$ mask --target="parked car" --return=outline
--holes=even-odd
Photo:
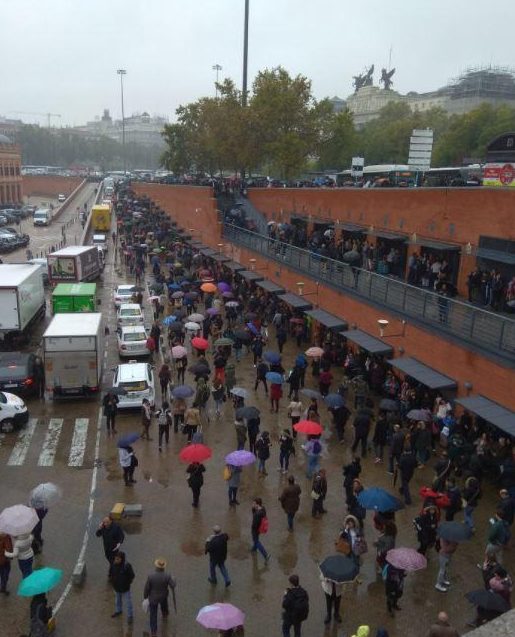
[[[16,352],[0,352],[0,391],[6,390],[13,391],[17,393],[30,394],[35,390],[34,377],[34,369],[35,355],[32,353]]]
[[[133,326],[126,326],[118,328],[117,332],[118,346],[119,357],[141,356],[145,356],[149,354],[147,347],[148,334],[143,325],[135,325]]]
[[[62,193],[58,194],[58,202],[62,203],[62,202],[66,201],[66,195]]]
[[[118,285],[113,294],[115,307],[119,308],[122,303],[128,303],[132,302],[132,297],[135,292],[135,285]]]
[[[19,397],[11,393],[5,392],[0,392],[0,433],[10,433],[21,427],[28,422],[29,416],[28,410],[23,400]]]
[[[118,365],[115,371],[113,382],[113,387],[124,389],[127,393],[118,396],[118,409],[140,408],[144,398],[148,399],[152,407],[155,403],[155,391],[154,374],[152,366],[147,363],[143,363],[132,360],[127,363]]]
[[[144,316],[140,305],[133,303],[122,303],[119,308],[117,315],[117,326],[119,327],[142,324],[144,323]]]

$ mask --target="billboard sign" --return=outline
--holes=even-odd
[[[354,178],[363,178],[364,162],[364,157],[353,157],[351,165],[351,176]]]
[[[509,163],[493,163],[491,164],[486,164],[483,173],[483,186],[500,187],[508,187],[515,188],[515,164]]]

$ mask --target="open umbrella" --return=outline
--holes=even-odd
[[[183,358],[187,356],[187,349],[180,345],[177,345],[173,347],[172,346],[171,351],[172,356],[174,359],[178,359]]]
[[[201,337],[196,337],[191,340],[191,342],[192,346],[196,349],[201,350],[207,350],[209,346],[209,342],[205,339]]]
[[[226,631],[244,624],[245,619],[245,615],[241,610],[229,603],[215,603],[201,608],[196,618],[197,622],[207,629],[212,629],[222,631]]]
[[[354,558],[340,554],[336,555],[332,555],[327,557],[320,563],[319,567],[322,574],[325,578],[337,583],[349,582],[355,579],[359,572],[359,565]]]
[[[510,609],[510,605],[506,599],[499,594],[491,590],[479,589],[464,594],[468,601],[472,603],[474,606],[479,607],[485,610],[496,611],[500,613],[504,613]]]
[[[63,570],[46,567],[35,570],[27,577],[20,582],[17,593],[21,596],[29,597],[43,593],[46,593],[55,587],[60,581],[62,578]]]
[[[225,337],[221,337],[214,342],[214,346],[217,347],[221,347],[232,346],[233,344],[233,340],[229,338]]]
[[[249,406],[245,407],[242,407],[236,410],[235,415],[236,419],[245,419],[249,420],[258,418],[260,415],[260,411],[257,407],[253,406]]]
[[[195,390],[188,385],[181,385],[174,387],[170,394],[175,398],[182,398],[182,399],[191,397],[195,394]]]
[[[259,330],[257,328],[253,323],[247,321],[246,326],[253,334],[257,336],[259,334]]]
[[[222,281],[218,283],[218,289],[223,293],[231,290],[231,286],[229,283]]]
[[[323,429],[320,424],[313,421],[307,420],[302,420],[297,423],[293,425],[293,429],[295,429],[295,431],[309,435],[318,435],[322,433]]]
[[[29,501],[30,506],[38,509],[43,508],[47,508],[62,497],[62,489],[50,481],[46,483],[41,483],[31,491]]]
[[[341,395],[336,393],[330,393],[323,399],[328,408],[332,409],[336,409],[345,405],[345,401]]]
[[[107,390],[106,389],[106,394],[111,394],[117,396],[124,396],[128,394],[128,391],[124,388],[120,386],[116,387],[112,387]]]
[[[432,419],[431,413],[427,410],[423,409],[413,409],[408,412],[406,417],[410,420],[414,420],[428,422]]]
[[[211,307],[206,310],[206,314],[207,314],[210,316],[215,316],[219,314],[220,314],[220,310],[216,307]]]
[[[407,571],[414,571],[423,569],[427,567],[427,559],[415,549],[400,547],[398,548],[392,549],[387,552],[386,557],[387,562],[393,566],[393,567]]]
[[[277,352],[271,351],[265,351],[263,355],[264,360],[271,364],[276,364],[280,363],[281,359],[281,354]]]
[[[385,490],[379,487],[371,487],[361,491],[358,496],[358,501],[365,509],[372,510],[376,510],[381,512],[392,511],[396,511],[405,507],[400,500]]]
[[[183,308],[177,308],[173,310],[172,313],[174,315],[179,319],[181,319],[185,317],[187,313],[185,309]]]
[[[39,519],[34,509],[24,505],[18,504],[4,509],[0,515],[0,531],[12,536],[16,536],[30,533],[39,521]]]
[[[196,323],[202,323],[203,322],[205,318],[203,314],[197,313],[192,313],[187,317],[188,321]]]
[[[200,287],[201,290],[206,293],[214,293],[217,291],[217,287],[211,282],[204,282]]]
[[[259,317],[258,316],[255,312],[247,312],[245,315],[245,319],[248,321],[252,321]]]
[[[253,337],[248,331],[241,329],[240,330],[236,330],[234,333],[234,337],[243,342],[243,343],[247,343],[251,341]]]
[[[222,297],[226,299],[230,299],[234,297],[234,295],[232,291],[226,291],[222,293]]]
[[[387,398],[383,398],[380,402],[379,405],[379,409],[386,411],[396,412],[399,411],[399,406],[396,401]]]
[[[192,444],[188,445],[181,450],[179,457],[182,461],[186,463],[203,462],[208,459],[212,457],[212,452],[210,448],[203,444]]]
[[[437,529],[437,535],[442,539],[451,542],[457,542],[457,543],[469,540],[472,538],[472,531],[468,525],[457,521],[447,521],[440,523]]]
[[[169,330],[176,333],[182,333],[184,330],[183,325],[180,323],[171,323],[173,324],[169,325]]]
[[[320,358],[324,353],[323,349],[319,347],[311,347],[304,353],[309,357]]]
[[[184,292],[180,291],[175,291],[177,292],[173,292],[171,296],[172,299],[180,299],[184,297]]]
[[[283,377],[280,373],[276,372],[272,372],[270,371],[266,373],[266,380],[270,382],[272,384],[281,384],[285,381]]]
[[[162,324],[166,326],[170,326],[173,323],[177,321],[177,317],[174,315],[170,315],[165,317],[162,319]]]
[[[229,301],[225,303],[226,308],[227,307],[234,307],[234,308],[239,306],[239,303],[236,301]]]
[[[256,461],[256,456],[252,452],[244,450],[237,450],[228,454],[225,458],[225,463],[234,466],[244,466],[252,464]]]
[[[132,445],[133,444],[140,438],[140,434],[135,432],[129,434],[127,434],[119,438],[117,442],[117,447],[121,448],[125,448]]]
[[[248,394],[247,390],[241,387],[235,386],[230,391],[230,393],[238,397],[245,398],[249,395]]]
[[[299,393],[306,396],[310,398],[314,398],[319,399],[322,397],[320,393],[318,391],[307,388],[302,388]]]
[[[210,368],[207,361],[200,361],[190,366],[188,369],[189,372],[196,375],[210,375]]]
[[[194,291],[190,291],[190,292],[185,293],[185,297],[183,297],[187,300],[195,300],[199,297],[198,292]]]
[[[342,255],[342,260],[348,263],[353,263],[359,261],[361,258],[360,254],[356,251],[355,250],[351,250],[346,252]]]
[[[167,286],[169,290],[176,291],[180,290],[180,285],[177,283],[169,283]]]
[[[159,301],[161,297],[154,295],[148,297],[148,301],[152,302],[155,301]]]
[[[195,322],[191,321],[189,321],[185,323],[184,327],[189,331],[198,331],[201,329],[199,324]]]

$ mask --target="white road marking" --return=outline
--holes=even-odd
[[[17,442],[16,442],[7,464],[9,466],[21,466],[24,462],[33,436],[37,425],[38,420],[35,418],[30,418],[26,427],[20,431]]]
[[[68,466],[73,467],[78,467],[82,466],[86,448],[89,419],[87,418],[76,418],[75,421],[74,433],[73,434],[69,457]]]
[[[51,466],[53,465],[62,428],[63,423],[63,419],[56,418],[52,418],[49,423],[48,428],[38,462],[38,466]]]

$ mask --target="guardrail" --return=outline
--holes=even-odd
[[[224,236],[229,240],[303,273],[338,290],[369,301],[404,317],[410,317],[425,325],[510,362],[515,363],[515,320],[430,291],[424,290],[395,279],[346,264],[232,225],[226,223],[223,227]]]

